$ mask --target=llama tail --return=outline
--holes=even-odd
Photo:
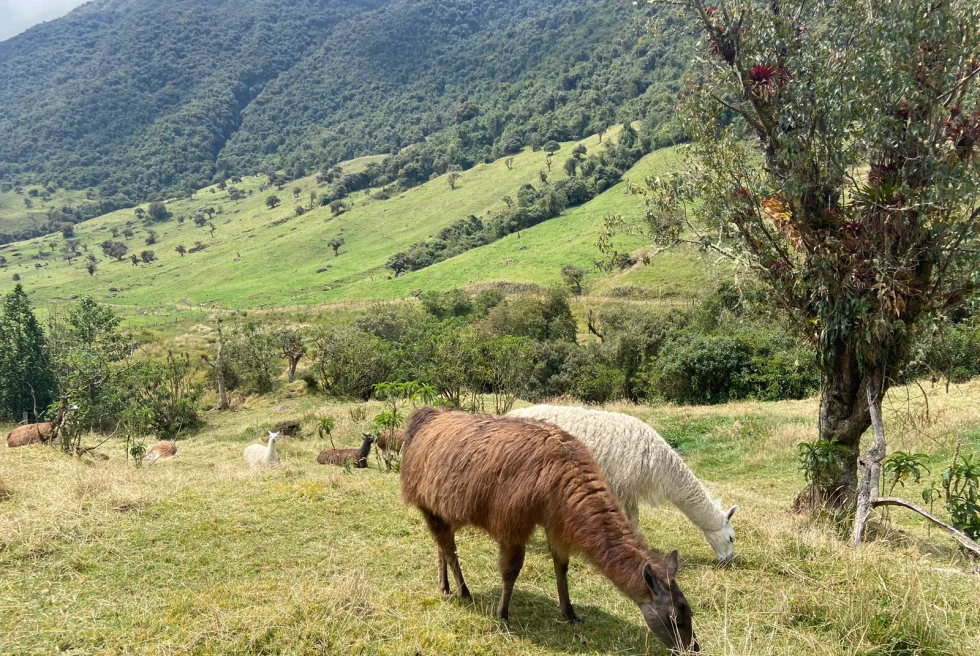
[[[405,447],[410,446],[416,433],[429,421],[434,417],[442,413],[442,411],[433,407],[424,407],[414,412],[409,419],[405,434]]]

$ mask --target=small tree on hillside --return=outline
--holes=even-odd
[[[768,0],[729,2],[684,0],[683,6],[705,37],[697,74],[681,110],[691,137],[689,173],[652,181],[647,191],[649,232],[661,247],[691,241],[696,247],[731,257],[757,273],[815,347],[823,380],[819,413],[819,440],[840,446],[840,462],[832,479],[820,490],[825,504],[859,510],[854,538],[860,540],[864,520],[875,497],[885,445],[880,405],[883,395],[903,371],[918,331],[960,307],[978,291],[980,264],[980,100],[980,6],[969,0],[926,2],[922,0],[840,0],[796,6],[791,12]],[[863,476],[858,487],[860,436],[874,424],[875,444],[860,460]]]
[[[137,220],[142,221],[146,216],[145,210],[141,207],[137,207],[133,210]]]
[[[339,252],[340,248],[344,245],[344,238],[332,238],[328,243],[335,253],[335,257],[339,256]]]
[[[515,159],[514,157],[509,157],[505,159],[505,165],[508,170],[513,170],[513,166]]]
[[[283,356],[287,361],[287,379],[290,383],[294,382],[298,363],[307,351],[303,334],[300,330],[289,329],[278,331],[275,336]]]
[[[216,332],[217,336],[215,341],[217,346],[215,358],[211,358],[206,354],[201,354],[201,359],[203,363],[212,369],[215,384],[219,399],[217,410],[226,410],[230,407],[225,379],[228,366],[226,358],[224,328],[223,327],[223,320],[219,318],[216,323]]]
[[[97,263],[93,262],[86,262],[86,270],[90,276],[94,276],[97,270]]]
[[[182,244],[178,244],[175,248],[175,251],[178,252],[181,257],[184,257],[187,251],[186,247]]]
[[[157,259],[153,250],[145,250],[140,253],[140,258],[144,264],[149,264]]]
[[[582,286],[582,282],[587,272],[584,268],[571,265],[566,265],[561,268],[561,274],[563,279],[572,289],[577,295],[581,295],[583,290]]]
[[[125,227],[122,232],[124,238],[128,240],[133,238],[135,236],[135,232],[129,227]]]
[[[150,204],[147,212],[151,220],[155,222],[162,222],[168,220],[171,216],[171,214],[164,203],[160,202],[155,202]]]
[[[110,240],[107,240],[100,245],[106,257],[111,257],[121,262],[128,252],[128,247],[123,243]]]
[[[542,150],[543,150],[550,156],[555,155],[553,154],[560,151],[561,147],[559,143],[553,140],[549,140],[542,146]]]
[[[447,177],[447,181],[449,185],[451,190],[455,190],[458,182],[462,176],[458,171],[451,171]]]
[[[269,209],[273,209],[279,206],[281,202],[279,198],[275,195],[270,195],[272,196],[267,197],[265,203]]]
[[[156,244],[158,238],[158,234],[153,229],[149,230],[145,239],[146,245],[152,245]]]

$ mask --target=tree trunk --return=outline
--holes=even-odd
[[[874,430],[874,441],[872,445],[859,461],[861,472],[861,478],[857,496],[855,520],[851,542],[856,546],[861,544],[865,527],[874,503],[878,499],[881,465],[886,453],[886,445],[881,407],[884,386],[880,372],[874,372],[869,374],[866,380],[866,391],[870,416]]]
[[[838,350],[838,357],[824,369],[819,412],[819,439],[824,440],[836,439],[837,443],[848,450],[838,476],[828,489],[821,490],[824,505],[833,508],[852,508],[856,498],[858,461],[861,437],[871,424],[864,378],[859,367],[857,357],[853,350],[842,345]]]
[[[301,358],[298,356],[290,356],[288,359],[288,373],[287,371],[288,382],[291,383],[295,382],[296,371],[298,363]]]

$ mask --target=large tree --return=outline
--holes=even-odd
[[[29,300],[21,285],[17,284],[3,299],[0,311],[0,417],[20,420],[24,413],[34,419],[46,410],[56,396],[56,381],[46,357],[46,342],[43,330],[33,313]]]
[[[839,462],[821,494],[828,505],[851,507],[857,498],[860,441],[880,409],[880,399],[906,366],[917,332],[950,313],[975,294],[980,278],[980,209],[978,205],[980,117],[977,80],[980,75],[980,7],[970,0],[828,0],[816,3],[764,0],[680,0],[680,10],[702,35],[700,56],[681,106],[690,139],[685,173],[647,182],[648,226],[655,241],[665,247],[686,242],[733,259],[757,273],[817,350],[822,379],[818,438],[836,444]],[[872,463],[884,455],[884,441],[877,439],[865,462]],[[864,479],[874,486],[875,469],[869,468]]]

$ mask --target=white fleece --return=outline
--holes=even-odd
[[[537,405],[511,411],[508,416],[538,420],[553,424],[585,443],[597,461],[612,490],[620,499],[635,528],[638,522],[638,504],[658,505],[666,501],[677,507],[699,528],[722,561],[728,561],[734,554],[734,532],[730,524],[736,506],[726,512],[701,483],[680,457],[656,431],[641,420],[628,415],[578,407]]]

